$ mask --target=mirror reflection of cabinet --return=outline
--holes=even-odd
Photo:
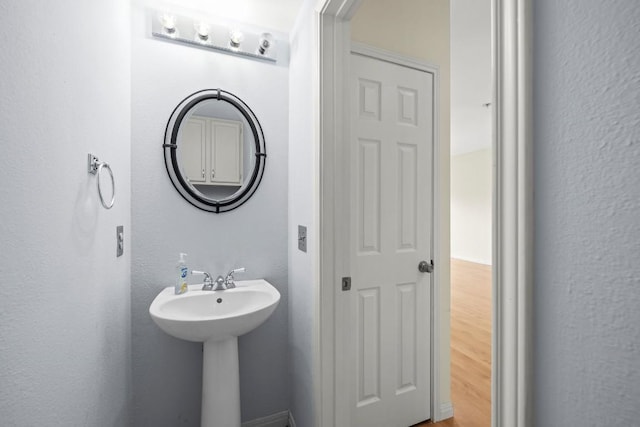
[[[187,120],[182,132],[182,161],[183,172],[191,183],[202,185],[242,186],[243,156],[242,152],[243,146],[242,123],[238,121],[219,119],[194,115]]]

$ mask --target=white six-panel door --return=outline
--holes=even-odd
[[[348,359],[352,365],[352,427],[406,427],[430,418],[430,311],[431,279],[429,274],[418,272],[419,261],[431,262],[432,202],[433,105],[433,74],[354,53],[350,61],[351,119],[351,218],[350,225],[352,289],[344,294],[349,300],[349,329]]]

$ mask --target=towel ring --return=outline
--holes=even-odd
[[[98,193],[101,203],[105,209],[110,209],[113,207],[115,199],[115,182],[113,172],[110,166],[107,162],[100,162],[97,157],[96,157],[89,153],[89,173],[96,175],[97,187]],[[104,198],[102,192],[99,175],[104,167],[109,173],[111,179],[112,191],[112,196],[110,202],[106,203]]]

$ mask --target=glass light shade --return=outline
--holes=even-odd
[[[158,17],[159,21],[163,27],[166,33],[171,35],[176,33],[176,26],[177,20],[176,16],[170,13],[164,12],[159,12]]]
[[[229,34],[230,44],[231,48],[236,49],[238,49],[244,39],[244,35],[240,30],[236,29],[232,29]]]
[[[274,39],[271,33],[262,33],[259,40],[258,53],[262,55],[265,55],[268,50],[272,47],[274,43]]]
[[[199,22],[197,21],[195,22],[194,23],[194,28],[196,32],[196,41],[198,41],[202,43],[205,43],[209,41],[210,28],[209,24],[203,22]]]

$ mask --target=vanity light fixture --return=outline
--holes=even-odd
[[[240,48],[241,44],[244,39],[244,34],[238,29],[232,29],[229,33],[229,44],[232,50],[237,50]]]
[[[148,12],[151,18],[151,33],[154,38],[167,40],[171,42],[234,55],[275,63],[280,49],[273,48],[280,42],[268,31],[252,30],[252,27],[242,28],[241,24],[231,24],[212,21],[195,17],[184,16],[178,15],[166,10],[156,10]]]
[[[166,35],[172,38],[178,37],[178,32],[176,26],[177,20],[176,16],[170,13],[166,12],[161,12],[158,14],[158,18],[161,24]]]
[[[265,55],[269,49],[273,46],[274,40],[274,39],[271,33],[266,32],[261,34],[259,41],[258,49],[258,53],[261,55]]]

